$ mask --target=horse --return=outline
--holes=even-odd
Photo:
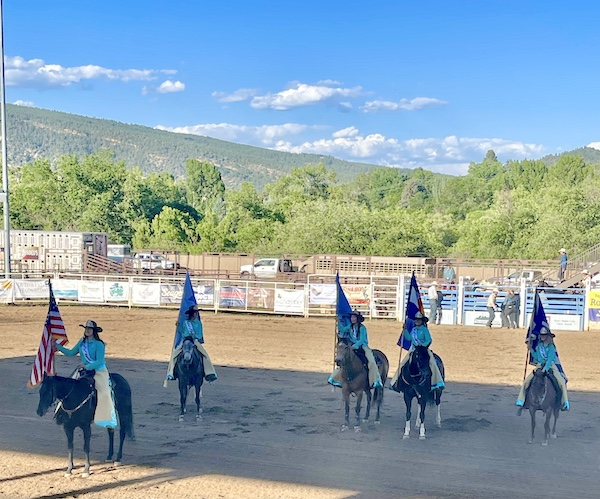
[[[371,404],[372,400],[376,403],[376,415],[375,424],[379,424],[380,420],[380,410],[383,399],[384,389],[380,387],[375,388],[372,397],[368,376],[368,372],[360,358],[351,347],[350,343],[345,339],[340,339],[337,345],[335,363],[340,367],[341,375],[342,392],[345,410],[345,418],[342,427],[343,432],[349,427],[349,413],[350,405],[349,400],[350,394],[354,393],[357,399],[355,408],[356,418],[354,429],[357,432],[361,431],[360,424],[361,422],[360,417],[362,398],[365,392],[367,396],[367,403],[365,417],[363,422],[368,422],[370,415]],[[387,357],[380,350],[372,349],[383,385],[388,376],[389,364]]]
[[[425,440],[425,408],[428,403],[435,403],[437,407],[436,422],[437,428],[441,427],[441,411],[440,407],[441,397],[441,390],[431,390],[431,377],[432,375],[429,363],[429,355],[428,348],[424,346],[416,346],[409,361],[407,361],[401,369],[397,384],[397,391],[403,392],[406,409],[406,421],[403,439],[408,439],[410,435],[410,426],[412,399],[416,397],[420,406],[420,411],[417,417],[415,427],[419,429],[419,440]],[[443,380],[445,376],[443,363],[440,357],[434,353],[435,358],[441,373]]]
[[[541,410],[545,415],[545,421],[544,428],[545,432],[542,446],[548,446],[548,437],[556,438],[556,427],[561,405],[561,401],[560,392],[554,384],[549,374],[539,367],[534,371],[532,380],[526,394],[524,408],[528,408],[531,416],[531,436],[528,443],[532,444],[534,439],[536,412]],[[552,432],[550,432],[550,420],[552,415],[554,415],[554,422]]]
[[[204,379],[204,366],[203,357],[195,346],[192,338],[184,338],[182,345],[182,349],[176,359],[174,371],[178,380],[178,384],[180,396],[180,410],[179,421],[184,421],[184,415],[186,412],[186,404],[189,387],[195,387],[196,417],[196,421],[202,420],[200,399],[201,395],[201,389]]]
[[[85,468],[82,477],[88,477],[90,473],[90,447],[91,427],[94,417],[97,401],[96,392],[93,377],[85,375],[78,379],[46,375],[43,380],[40,388],[37,414],[41,417],[45,415],[51,405],[56,401],[60,402],[55,411],[56,423],[63,426],[67,439],[69,455],[68,460],[68,465],[65,476],[70,476],[73,468],[73,450],[74,430],[78,427],[82,429],[84,438]],[[132,404],[130,386],[124,377],[116,373],[110,373],[115,403],[115,408],[118,416],[120,435],[119,449],[114,463],[116,467],[121,464],[123,445],[126,436],[134,440]],[[114,452],[114,429],[107,428],[109,440],[109,448],[106,461],[112,461]]]

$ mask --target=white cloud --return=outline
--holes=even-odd
[[[202,124],[190,126],[176,127],[167,127],[160,125],[156,126],[157,129],[179,133],[199,135],[206,136],[223,140],[242,143],[264,147],[271,147],[281,138],[287,136],[291,136],[300,134],[310,129],[316,129],[319,127],[289,123],[280,125],[246,126],[235,125],[224,123],[217,124]]]
[[[589,144],[585,147],[593,148],[599,150],[600,150],[600,142],[593,142]]]
[[[225,103],[236,102],[242,102],[250,99],[250,98],[255,96],[259,92],[255,89],[243,88],[235,91],[229,94],[222,92],[215,91],[210,95],[219,102]]]
[[[121,69],[110,69],[95,65],[89,65],[70,67],[66,67],[56,64],[47,64],[41,59],[26,60],[20,56],[15,57],[6,57],[5,73],[7,86],[20,87],[49,88],[65,87],[88,80],[99,79],[105,79],[113,81],[129,82],[134,81],[152,81],[162,74],[174,74],[175,70]]]
[[[295,108],[310,106],[322,103],[332,102],[336,102],[340,99],[356,97],[360,96],[363,92],[362,87],[345,88],[341,87],[332,87],[324,85],[310,85],[302,83],[296,83],[290,88],[274,94],[269,93],[261,96],[255,96],[251,102],[251,106],[256,109],[288,110]]]
[[[407,99],[403,98],[399,102],[385,101],[380,100],[368,101],[361,108],[362,112],[369,113],[383,111],[391,111],[406,110],[410,111],[420,109],[427,107],[446,105],[448,103],[437,98],[417,97],[412,99]]]
[[[34,105],[35,104],[31,101],[17,100],[13,103],[15,105],[29,107],[33,107]]]
[[[158,87],[157,92],[160,93],[166,93],[183,92],[185,89],[185,84],[179,81],[174,82],[170,80],[166,80]]]

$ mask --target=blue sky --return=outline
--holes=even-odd
[[[470,161],[480,162],[490,148],[503,160],[533,159],[590,144],[600,149],[599,115],[600,2],[519,1],[313,0],[105,0],[99,3],[82,0],[3,0],[6,91],[7,102],[211,137],[278,150],[331,155],[343,159],[390,166],[417,167],[452,174],[465,174]]]

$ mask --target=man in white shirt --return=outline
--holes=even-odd
[[[438,295],[437,288],[438,284],[437,281],[433,281],[428,289],[428,295],[430,311],[429,316],[429,322],[433,324],[438,324],[442,321],[437,321],[438,307]]]

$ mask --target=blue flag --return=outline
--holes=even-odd
[[[412,343],[410,334],[414,326],[413,318],[417,312],[421,312],[424,316],[424,309],[421,298],[420,293],[416,279],[415,273],[413,271],[412,275],[407,298],[405,318],[404,323],[404,328],[397,343],[402,348],[406,350],[410,349]]]
[[[336,297],[336,314],[338,318],[339,323],[343,325],[350,325],[350,316],[352,309],[346,296],[341,286],[339,276],[339,272],[336,276],[336,291],[337,289]]]
[[[197,304],[195,294],[192,285],[189,273],[186,273],[186,277],[185,279],[182,298],[180,306],[178,318],[177,322],[180,324],[187,319],[187,315],[185,313],[190,307]],[[174,347],[178,346],[182,339],[180,334],[178,330],[176,330],[175,337],[173,345]],[[199,319],[200,321],[200,314]]]
[[[526,336],[526,340],[532,350],[535,350],[539,342],[539,334],[542,327],[544,327],[551,331],[543,306],[538,290],[537,289],[534,298],[533,310]],[[560,362],[557,350],[557,357],[555,363],[558,370],[566,378],[564,371]],[[532,364],[531,351],[529,353],[529,363]]]

